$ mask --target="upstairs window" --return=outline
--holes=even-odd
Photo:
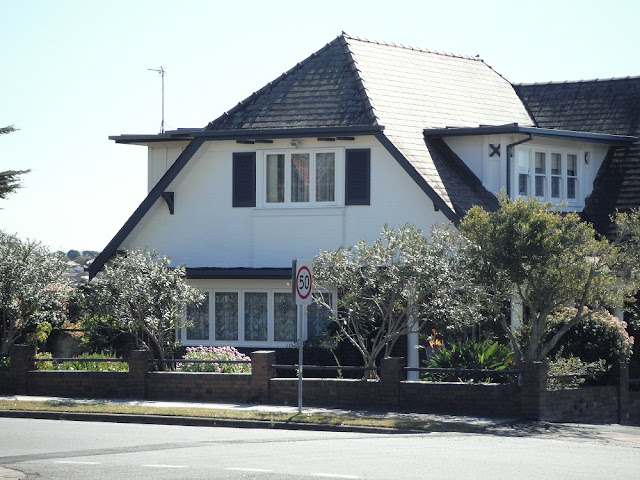
[[[296,205],[303,204],[332,204],[336,202],[336,152],[295,151],[287,153],[265,153],[265,203],[270,204]]]
[[[570,204],[575,203],[579,200],[579,170],[578,153],[559,149],[548,150],[544,149],[519,149],[516,154],[515,161],[515,179],[517,187],[517,194],[522,197],[537,197],[544,201],[555,203],[566,201]]]

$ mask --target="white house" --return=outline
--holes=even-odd
[[[111,138],[117,142],[148,147],[148,196],[91,266],[90,273],[93,278],[117,250],[144,247],[157,250],[186,266],[189,280],[208,294],[204,306],[189,311],[195,325],[180,332],[184,344],[229,345],[248,347],[283,347],[295,340],[295,315],[289,283],[292,258],[311,258],[320,250],[376,238],[385,223],[395,227],[408,222],[428,231],[433,224],[457,223],[473,204],[494,210],[497,206],[496,194],[503,188],[511,196],[536,196],[555,203],[566,202],[570,210],[582,212],[606,233],[608,212],[640,204],[638,130],[640,126],[640,77],[603,81],[514,86],[480,59],[364,40],[343,34],[200,130],[183,129],[155,135],[120,135]],[[312,306],[308,328],[311,334],[323,324],[325,314]]]

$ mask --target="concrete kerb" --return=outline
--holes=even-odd
[[[263,428],[301,430],[391,434],[396,433],[426,433],[422,430],[350,425],[303,423],[280,421],[214,418],[172,415],[136,414],[116,414],[81,412],[42,411],[36,410],[0,410],[0,417],[29,418],[81,421],[99,421],[106,422],[221,427],[238,428]],[[12,395],[0,396],[0,400],[29,401],[43,401],[55,403],[98,404],[115,404],[162,408],[197,408],[221,410],[249,411],[267,413],[297,415],[297,407],[277,405],[260,405],[195,402],[181,402],[116,399],[84,399],[56,397]],[[348,415],[367,418],[406,420],[420,420],[437,422],[441,425],[448,424],[456,431],[465,426],[477,431],[487,428],[513,423],[515,419],[488,419],[484,418],[443,415],[361,411],[321,408],[306,408],[302,411],[309,414]]]

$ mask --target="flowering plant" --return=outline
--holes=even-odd
[[[205,360],[212,361],[212,363],[177,363],[176,370],[186,372],[205,372],[228,373],[251,373],[251,363],[214,363],[215,360],[223,361],[240,362],[250,361],[250,357],[241,353],[233,347],[228,346],[224,347],[213,347],[199,346],[197,347],[186,347],[186,353],[183,357],[184,360]]]

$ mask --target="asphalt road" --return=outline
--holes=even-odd
[[[399,435],[168,426],[0,418],[0,467],[0,478],[21,478],[19,472],[24,472],[25,478],[81,480],[100,479],[323,479],[492,479],[635,479],[640,478],[640,429],[620,426],[620,442],[613,434],[603,438],[585,435],[588,430],[558,428],[553,432],[536,429],[509,429],[489,434],[440,433]]]

